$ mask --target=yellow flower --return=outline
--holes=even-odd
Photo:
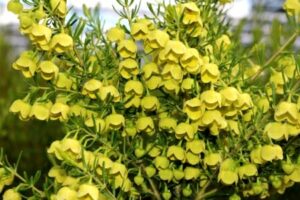
[[[32,15],[33,14],[25,12],[21,12],[19,15],[20,28],[20,32],[23,34],[29,34],[31,31],[32,26],[34,22],[34,18],[33,20]]]
[[[186,153],[186,162],[190,164],[191,165],[195,165],[199,163],[200,161],[200,156],[189,151],[187,152]]]
[[[296,68],[296,62],[294,56],[283,56],[278,62],[278,67],[280,71],[283,71],[286,76],[291,79],[294,77]],[[300,7],[300,4],[299,5]],[[299,10],[300,12],[300,9]]]
[[[136,123],[136,128],[138,132],[144,132],[148,134],[149,135],[153,135],[155,130],[154,122],[152,118],[150,117],[142,117],[138,118],[138,119]]]
[[[108,101],[106,100],[110,99],[114,102],[119,102],[121,100],[121,96],[118,90],[115,86],[111,85],[107,85],[109,86],[104,86],[100,87],[99,92],[99,96],[102,101]]]
[[[220,93],[222,96],[222,106],[229,106],[234,105],[238,102],[239,96],[240,95],[237,89],[233,87],[227,87],[225,88],[221,90],[220,89]]]
[[[223,35],[216,40],[216,45],[219,50],[225,50],[225,51],[230,47],[231,43],[231,41],[228,35],[223,34]]]
[[[182,167],[182,166],[177,169],[174,169],[173,167],[173,175],[175,180],[178,181],[179,181],[183,179],[185,175],[183,170]]]
[[[148,95],[150,96],[145,96],[141,101],[141,105],[144,111],[148,112],[152,112],[158,110],[160,105],[159,100],[156,96],[152,96]]]
[[[9,111],[16,114],[19,114],[19,118],[24,121],[27,121],[29,118],[30,113],[31,109],[31,105],[25,101],[23,100],[17,99],[19,100],[15,100],[10,107]]]
[[[48,175],[49,177],[54,178],[57,183],[63,183],[65,180],[67,176],[67,174],[65,170],[59,166],[55,166],[53,167],[49,170]]]
[[[165,47],[165,46],[170,39],[168,34],[164,31],[159,30],[155,30],[150,32],[149,33],[146,39],[146,45],[150,47],[152,49],[157,49]]]
[[[125,100],[124,98],[125,102],[124,107],[127,108],[139,108],[141,103],[141,101],[140,97],[135,95],[136,96],[125,96]]]
[[[87,116],[87,110],[85,108],[78,104],[74,104],[76,105],[72,105],[70,108],[70,116],[76,116],[76,117],[80,116],[84,118]]]
[[[184,169],[184,173],[185,177],[184,175],[185,180],[189,181],[190,180],[194,180],[198,179],[201,173],[201,170],[199,168],[191,167],[187,167]]]
[[[121,57],[124,58],[134,58],[136,57],[137,49],[138,51],[137,46],[133,40],[121,40],[118,45],[118,46],[117,50]]]
[[[238,172],[240,179],[243,179],[248,177],[255,176],[259,173],[258,172],[256,165],[251,163],[246,163],[248,164],[245,164],[238,168]]]
[[[187,32],[190,36],[194,38],[199,38],[197,37],[203,38],[207,36],[207,30],[203,27],[203,23],[201,19],[200,17],[196,22],[190,24],[187,28]]]
[[[32,23],[32,27],[30,32],[29,37],[33,43],[38,45],[42,50],[44,50],[48,51],[49,49],[49,45],[48,45],[51,39],[52,33],[52,29],[44,25],[34,23],[33,25]]]
[[[167,169],[169,166],[170,162],[168,158],[164,156],[158,156],[153,160],[155,161],[153,161],[156,168],[160,170],[163,169]]]
[[[274,84],[276,94],[284,94],[284,87],[285,81],[289,80],[287,79],[289,78],[285,76],[287,75],[280,73],[282,72],[272,72],[271,78],[270,79],[270,83],[273,84]],[[272,89],[270,88],[268,92],[268,94],[272,94]]]
[[[88,200],[86,199],[94,200],[98,200],[99,196],[99,190],[95,185],[89,184],[83,184],[79,186],[78,192],[77,194],[78,200]]]
[[[180,89],[179,83],[175,80],[174,79],[170,79],[170,80],[165,81],[162,83],[164,91],[168,93],[177,95],[179,93]]]
[[[252,98],[251,98],[250,94],[246,93],[241,93],[243,94],[240,94],[237,104],[235,104],[236,108],[240,109],[241,110],[246,110],[252,108],[253,106]]]
[[[203,116],[201,119],[202,124],[205,126],[209,126],[210,130],[210,133],[215,136],[219,134],[219,130],[227,128],[227,122],[223,116],[221,115],[220,111],[216,110],[210,110],[212,111],[208,111],[204,112]]]
[[[95,99],[97,98],[97,94],[100,90],[100,89],[102,86],[102,82],[98,80],[94,79],[91,79],[86,82],[85,83],[82,90],[82,94],[85,95],[89,96],[91,99]]]
[[[119,175],[123,178],[126,178],[128,173],[127,170],[126,166],[124,164],[116,162],[114,162],[111,168],[110,173],[111,175],[115,175],[115,176]]]
[[[109,157],[105,156],[101,156],[97,158],[98,160],[98,164],[100,168],[100,169],[97,170],[97,173],[100,175],[102,175],[102,169],[111,169],[113,165],[113,162]]]
[[[209,154],[205,154],[204,160],[204,164],[210,167],[214,167],[213,168],[217,166],[222,160],[220,153],[207,153]]]
[[[287,14],[291,16],[295,15],[295,16],[300,14],[300,2],[297,0],[286,0],[283,6],[284,10],[286,10]]]
[[[22,199],[21,195],[15,190],[13,189],[9,189],[5,191],[2,198],[4,199],[2,200],[20,200]]]
[[[81,157],[81,151],[82,149],[80,141],[79,141],[76,139],[68,138],[66,138],[61,141],[61,149],[63,152],[70,153],[71,156],[75,156],[77,158]]]
[[[159,76],[153,76],[151,77],[147,80],[145,82],[146,87],[150,90],[154,90],[160,87],[162,83],[162,78]]]
[[[281,160],[283,159],[283,151],[281,147],[282,146],[276,145],[264,145],[261,149],[261,157],[264,161]]]
[[[154,75],[159,75],[160,73],[158,66],[156,63],[149,63],[145,64],[142,68],[142,72],[143,76],[146,80],[150,78]]]
[[[195,97],[197,98],[194,98],[184,102],[183,113],[184,111],[191,120],[196,120],[200,119],[204,111],[204,109],[201,102],[199,98]]]
[[[300,182],[300,166],[298,165],[297,165],[291,174],[287,176],[288,179],[298,183]]]
[[[39,120],[43,121],[44,120],[48,120],[50,116],[50,110],[52,106],[52,103],[50,102],[35,102],[32,107],[30,113],[29,117],[34,117]]]
[[[57,87],[61,89],[65,89],[70,90],[72,86],[73,82],[72,79],[70,79],[66,73],[59,73],[57,77],[57,80],[55,82],[56,87]]]
[[[63,159],[59,151],[61,150],[61,142],[59,141],[56,141],[52,142],[50,146],[47,150],[47,153],[50,154],[54,154],[57,159],[61,160]]]
[[[20,70],[23,74],[25,78],[29,78],[33,77],[36,71],[37,67],[36,61],[35,60],[33,56],[33,52],[28,51],[24,51],[19,58],[13,63],[12,67],[16,70]]]
[[[54,35],[51,40],[50,45],[51,49],[55,51],[57,53],[63,53],[73,49],[73,40],[71,36],[67,34],[63,33],[59,33],[59,34]]]
[[[66,0],[50,0],[50,2],[51,8],[53,13],[57,15],[57,16],[61,18],[65,18],[65,17],[67,13],[67,9]]]
[[[40,68],[42,78],[46,80],[50,80],[58,78],[57,77],[59,72],[59,68],[51,61],[42,61],[39,65],[39,70]]]
[[[160,155],[161,155],[162,151],[162,147],[157,145],[154,145],[150,143],[148,145],[147,143],[146,150],[147,152],[148,150],[148,154],[149,156],[154,158]]]
[[[191,152],[195,154],[199,154],[203,152],[204,152],[205,148],[205,144],[203,140],[195,139],[191,141],[187,141],[186,146],[186,150]]]
[[[159,127],[160,131],[165,131],[169,133],[174,133],[177,126],[177,122],[176,119],[175,119],[171,117],[163,117],[165,118],[161,118],[159,121]]]
[[[193,48],[187,48],[185,53],[181,59],[181,64],[186,71],[191,74],[198,74],[200,71],[201,67],[203,64],[202,58],[201,60],[200,57],[198,50]]]
[[[213,110],[222,106],[222,98],[221,94],[213,90],[208,90],[202,93],[201,94],[200,99],[203,104],[204,104],[205,108],[209,110]]]
[[[172,161],[178,160],[183,162],[185,159],[185,152],[183,148],[179,146],[171,145],[173,146],[169,146],[167,152],[167,157]]]
[[[181,68],[178,64],[168,63],[166,63],[163,67],[161,74],[163,79],[166,80],[174,79],[175,80],[179,82],[181,82],[181,81],[183,77],[183,72]]]
[[[132,37],[136,40],[144,40],[146,39],[148,34],[150,30],[149,31],[148,25],[146,21],[137,21],[139,22],[132,23],[131,28],[131,33]]]
[[[19,14],[21,13],[23,9],[23,5],[21,4],[19,0],[10,0],[7,4],[7,10],[15,14]]]
[[[200,18],[200,11],[196,4],[194,2],[190,2],[188,3],[182,4],[183,15],[183,19],[182,19],[184,24],[186,25],[190,24],[194,22],[197,22]]]
[[[170,169],[161,169],[158,174],[161,180],[170,182],[173,178],[173,171]]]
[[[282,121],[286,121],[292,124],[297,124],[299,116],[299,113],[297,108],[297,104],[288,102],[282,102],[277,105],[277,106],[274,117],[276,121],[280,122]]]
[[[192,93],[192,91],[196,86],[197,83],[196,83],[194,79],[190,78],[186,78],[185,80],[184,78],[181,84],[181,91],[187,93]]]
[[[139,97],[141,97],[142,96],[144,92],[144,88],[142,83],[140,81],[130,80],[126,82],[124,90],[125,94],[125,95],[130,96],[135,96],[135,95]]]
[[[163,62],[164,60],[172,62],[179,63],[180,58],[183,56],[186,51],[186,48],[184,44],[180,41],[175,41],[177,40],[171,41],[172,40],[168,41],[163,52],[162,50],[160,54],[160,58]]]
[[[177,139],[181,139],[184,138],[189,141],[192,140],[193,140],[194,136],[196,132],[196,131],[192,125],[187,123],[181,123],[179,124],[178,124],[175,130],[175,136]]]
[[[251,151],[250,156],[251,162],[255,163],[256,164],[263,164],[266,162],[262,159],[261,152],[262,148],[263,147],[259,146],[257,147]]]
[[[111,42],[119,42],[125,39],[125,32],[122,28],[118,27],[114,27],[108,30],[106,36],[107,34],[107,39]]]
[[[108,129],[109,128],[113,130],[118,130],[125,126],[125,119],[123,115],[119,114],[111,114],[109,115],[105,118],[105,122]]]
[[[119,72],[122,77],[126,79],[130,79],[135,76],[139,74],[138,62],[137,64],[136,60],[129,58],[124,60],[119,63]]]
[[[266,125],[264,132],[269,138],[278,141],[280,141],[285,138],[286,139],[288,139],[289,132],[288,127],[284,124],[276,122],[271,122]]]
[[[207,63],[209,64],[204,64],[201,68],[201,79],[203,83],[216,83],[218,80],[220,76],[220,72],[218,67],[217,65],[212,63]]]
[[[240,133],[239,125],[238,121],[232,120],[227,120],[228,127],[228,131],[231,131],[237,135],[241,134]]]
[[[64,187],[60,188],[56,195],[56,200],[73,200],[77,199],[77,192],[69,187]]]
[[[268,112],[270,108],[270,103],[268,99],[264,97],[263,97],[259,98],[259,99],[256,105],[257,105],[258,108],[264,113]]]
[[[50,119],[53,120],[67,121],[68,120],[69,110],[70,112],[70,107],[67,105],[66,104],[57,102],[58,103],[56,103],[51,107],[50,114]]]
[[[225,185],[231,185],[235,183],[236,185],[238,182],[238,176],[237,172],[229,170],[220,170],[218,176],[218,181],[222,182]]]

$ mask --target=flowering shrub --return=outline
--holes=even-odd
[[[232,200],[253,196],[263,199],[275,193],[284,193],[286,189],[300,181],[299,135],[300,127],[299,69],[293,51],[286,51],[298,35],[298,26],[288,40],[262,65],[255,64],[250,60],[251,52],[241,53],[236,51],[237,41],[231,41],[228,28],[224,23],[221,7],[227,0],[176,1],[174,5],[162,4],[148,5],[151,16],[139,17],[139,7],[134,5],[134,0],[117,0],[122,10],[115,10],[120,16],[119,22],[105,33],[102,28],[98,10],[89,10],[84,6],[84,19],[74,14],[66,19],[68,11],[65,0],[25,0],[26,8],[17,0],[10,0],[7,7],[20,17],[20,32],[32,41],[32,49],[21,54],[12,67],[24,75],[30,84],[27,94],[23,99],[16,100],[10,107],[10,111],[18,115],[21,120],[59,120],[67,126],[65,138],[53,142],[47,150],[53,166],[49,171],[42,190],[35,186],[40,174],[30,178],[18,174],[15,168],[1,158],[1,191],[5,186],[4,199],[48,199],[55,200],[92,199],[194,199],[198,200],[223,195]],[[285,5],[290,20],[298,21],[297,8],[288,0]],[[11,189],[7,188],[16,178],[23,182]]]

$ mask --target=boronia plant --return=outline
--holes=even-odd
[[[232,41],[223,15],[222,6],[231,0],[176,0],[174,4],[160,3],[148,4],[150,16],[139,16],[139,7],[134,0],[116,0],[121,9],[114,9],[120,17],[118,23],[107,31],[103,30],[98,8],[90,10],[83,6],[84,17],[79,17],[67,8],[66,0],[18,0],[9,0],[8,9],[19,16],[20,32],[30,39],[33,48],[22,53],[11,67],[23,74],[30,86],[25,97],[12,102],[10,111],[18,115],[21,120],[59,120],[66,126],[65,137],[52,143],[47,151],[53,166],[46,177],[42,177],[43,186],[38,188],[39,173],[32,177],[19,175],[17,165],[11,165],[2,157],[0,164],[0,189],[4,191],[3,200],[31,199],[72,200],[155,199],[159,200],[180,199],[224,199],[237,200],[249,197],[264,199],[277,193],[282,194],[300,180],[300,145],[299,141],[300,125],[300,74],[294,51],[289,50],[299,33],[300,2],[296,0],[287,0],[284,5],[288,18],[294,25],[294,32],[269,59],[258,65],[251,60],[252,52],[237,52],[238,41]]]

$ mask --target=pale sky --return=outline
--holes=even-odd
[[[97,4],[100,3],[102,10],[102,19],[106,22],[106,26],[104,27],[109,27],[113,26],[116,21],[118,16],[113,13],[112,6],[113,5],[117,6],[117,4],[115,0],[68,0],[68,4],[75,7],[80,9],[81,8],[83,4],[85,4],[89,7],[93,7]],[[235,2],[227,6],[228,10],[228,15],[235,18],[241,18],[245,17],[249,15],[251,11],[251,5],[249,0],[235,0]],[[6,5],[5,4],[9,1],[7,0],[0,0],[0,25],[3,24],[18,23],[17,17],[13,14],[7,11],[6,9]],[[163,0],[142,0],[141,7],[141,11],[143,12],[147,12],[147,2],[152,3],[158,2],[162,2]],[[172,2],[174,0],[165,0],[166,1],[170,1]],[[135,1],[138,2],[140,1]]]

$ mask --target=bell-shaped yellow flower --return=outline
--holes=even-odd
[[[48,45],[51,39],[52,33],[52,29],[44,25],[34,23],[32,26],[29,36],[29,37],[33,43],[38,45],[42,50],[49,50],[49,46]]]
[[[173,79],[179,82],[181,82],[181,81],[183,77],[183,72],[181,68],[178,64],[168,63],[166,63],[163,68],[161,74],[161,75],[164,80],[168,80]]]
[[[184,44],[181,41],[172,40],[168,41],[163,52],[162,50],[160,54],[160,59],[163,60],[165,60],[171,62],[179,63],[180,59],[184,54],[186,52],[186,48]]]
[[[274,85],[276,94],[284,94],[284,87],[285,81],[289,80],[287,79],[289,78],[285,76],[287,75],[280,73],[282,72],[272,72],[272,74],[270,78],[270,83]],[[270,88],[268,92],[268,94],[272,95],[272,89]]]
[[[185,175],[183,170],[182,167],[182,166],[177,169],[174,169],[173,167],[173,175],[175,180],[178,181],[179,181],[183,179]]]
[[[205,154],[204,160],[204,164],[210,167],[214,167],[213,168],[217,166],[222,160],[220,153],[209,153]]]
[[[201,38],[205,38],[207,35],[207,29],[203,27],[203,23],[201,18],[199,18],[198,21],[195,22],[191,24],[187,27],[187,33],[188,33],[190,37],[196,38],[200,37]]]
[[[204,107],[203,107],[201,102],[199,98],[195,97],[197,98],[194,98],[184,102],[183,112],[185,112],[189,118],[189,119],[193,120],[197,120],[201,118],[204,111]]]
[[[201,173],[201,170],[199,168],[193,167],[186,167],[184,170],[184,176],[185,180],[189,181],[190,180],[194,180],[198,179]]]
[[[218,176],[218,181],[224,184],[225,185],[231,185],[235,183],[236,185],[238,182],[238,176],[237,172],[229,170],[220,170]]]
[[[10,0],[7,4],[7,10],[15,14],[19,14],[21,13],[23,9],[23,5],[21,4],[19,0]]]
[[[141,101],[141,105],[144,111],[148,112],[152,112],[158,110],[160,105],[159,100],[156,96],[149,96],[151,95],[144,97]]]
[[[126,79],[130,79],[135,76],[139,74],[139,71],[138,64],[134,59],[128,58],[130,59],[126,59],[120,62],[119,67],[119,72],[122,77]]]
[[[61,188],[60,188],[57,193],[55,197],[55,199],[59,199],[70,200],[78,199],[77,196],[77,191],[76,191],[70,187],[65,186]]]
[[[200,163],[200,156],[189,151],[187,152],[186,153],[186,162],[190,164],[191,165],[198,165],[196,164]]]
[[[154,122],[152,118],[150,117],[142,117],[138,118],[138,119],[136,123],[136,128],[138,132],[142,132],[146,133],[150,135],[153,135],[155,130]]]
[[[196,131],[192,125],[187,123],[181,123],[179,124],[178,124],[175,130],[175,136],[177,139],[181,139],[184,138],[189,141],[192,140],[193,140],[194,136],[196,132]]]
[[[102,133],[106,130],[106,126],[105,121],[101,118],[89,118],[89,119],[85,121],[85,125],[88,127],[95,127],[96,132],[97,132],[101,134]]]
[[[99,173],[97,174],[102,175],[102,169],[111,169],[113,165],[113,162],[109,157],[105,156],[101,156],[97,158],[98,160],[98,164],[100,168],[101,169],[96,171]]]
[[[76,117],[80,116],[84,118],[87,116],[87,109],[86,109],[80,105],[78,104],[74,104],[76,105],[72,105],[70,108],[70,116],[76,116]]]
[[[285,121],[286,121],[292,124],[297,124],[299,116],[299,113],[297,108],[297,104],[288,102],[283,102],[279,103],[276,108],[274,117],[276,121],[280,122]]]
[[[31,111],[31,105],[25,101],[20,99],[16,100],[15,100],[10,107],[9,111],[16,114],[19,114],[19,118],[24,121],[25,121],[29,120],[29,116]]]
[[[139,22],[132,23],[131,28],[131,33],[132,37],[136,40],[144,40],[146,39],[148,34],[150,30],[149,31],[148,24],[144,22],[147,22],[145,21],[137,21]]]
[[[231,43],[231,41],[228,35],[223,34],[223,35],[216,40],[216,45],[219,50],[225,50],[225,51],[230,47]]]
[[[12,67],[16,70],[20,70],[24,76],[25,78],[29,78],[33,77],[36,71],[37,67],[36,61],[35,60],[33,56],[33,52],[28,51],[24,51],[19,58],[13,63]]]
[[[121,100],[121,96],[118,90],[115,86],[111,85],[107,85],[109,86],[104,86],[100,87],[99,92],[99,96],[102,101],[108,101],[106,100],[110,99],[114,102],[119,102]]]
[[[185,152],[183,148],[179,146],[171,145],[173,146],[169,146],[167,152],[167,157],[172,161],[178,160],[183,162],[185,159]]]
[[[118,130],[125,126],[125,119],[123,115],[119,114],[112,114],[108,115],[105,119],[106,127],[111,129],[114,130]]]
[[[220,111],[216,110],[210,110],[212,111],[208,111],[204,112],[203,117],[202,115],[201,121],[204,126],[209,126],[212,135],[218,135],[220,129],[224,129],[227,128],[227,122],[223,116],[222,116]]]
[[[197,5],[193,2],[188,2],[190,3],[186,3],[182,4],[183,16],[182,20],[185,25],[188,25],[198,21],[200,17],[200,10]]]
[[[58,53],[63,53],[67,51],[72,50],[74,43],[73,45],[73,40],[71,36],[67,34],[63,33],[59,33],[59,34],[53,36],[51,40],[50,45],[51,49]]]
[[[296,68],[296,62],[294,56],[283,56],[278,62],[278,67],[280,71],[283,71],[286,76],[291,79],[294,77]],[[299,10],[300,12],[300,9]]]
[[[66,138],[61,141],[61,150],[64,152],[70,153],[70,154],[75,156],[77,157],[81,157],[81,153],[82,147],[80,141],[79,141],[76,139],[68,138]]]
[[[57,102],[51,107],[50,114],[50,119],[53,120],[59,120],[63,122],[63,121],[67,121],[68,120],[69,110],[70,112],[70,107],[67,105],[63,103]]]
[[[142,73],[144,78],[147,79],[151,78],[154,75],[159,75],[160,73],[158,66],[156,63],[149,63],[145,64],[142,68]]]
[[[164,117],[159,120],[159,130],[161,131],[165,131],[169,133],[174,133],[177,126],[177,122],[176,119],[175,119],[171,117]]]
[[[185,78],[187,79],[183,79],[181,85],[181,91],[187,93],[192,93],[192,91],[195,87],[197,83],[196,83],[194,79],[190,78]]]
[[[66,73],[58,73],[57,79],[56,79],[55,83],[56,87],[61,88],[59,89],[63,89],[70,90],[73,84],[73,82],[71,78],[70,79]]]
[[[220,74],[220,73],[219,69],[217,65],[212,63],[207,63],[209,64],[204,64],[201,68],[201,72],[200,70],[201,76],[201,81],[204,83],[215,83],[219,80]]]
[[[51,61],[43,61],[39,64],[39,68],[41,73],[42,78],[46,80],[52,80],[57,78],[59,72],[59,68]]]
[[[166,169],[168,168],[170,163],[169,159],[165,156],[158,156],[153,160],[155,161],[153,161],[156,168],[160,170],[162,169]]]
[[[6,190],[3,194],[2,198],[4,199],[2,200],[22,200],[22,197],[20,193],[19,193],[14,189],[10,189]]]
[[[50,4],[52,12],[57,15],[57,16],[61,18],[65,18],[65,17],[67,13],[67,5],[66,0],[50,0]]]
[[[152,49],[159,49],[165,47],[165,46],[170,39],[168,34],[167,33],[167,32],[159,30],[155,30],[148,33],[146,40],[146,45],[148,46]]]
[[[298,165],[297,165],[291,174],[287,176],[288,179],[293,181],[297,183],[299,183],[300,181],[300,166]]]
[[[253,106],[252,98],[251,98],[250,94],[246,93],[243,93],[239,95],[239,98],[237,104],[235,104],[235,107],[241,110],[246,110],[252,108]]]
[[[201,66],[203,65],[203,62],[201,58],[200,57],[198,50],[193,48],[187,48],[185,53],[181,59],[181,64],[186,71],[187,72],[191,74],[196,74],[200,73]]]
[[[126,82],[124,90],[125,94],[125,95],[130,96],[136,96],[140,97],[142,96],[144,92],[144,88],[142,83],[139,81],[134,80],[130,80]]]
[[[187,141],[186,146],[186,150],[191,152],[195,154],[199,154],[205,151],[205,142],[203,140],[195,139],[191,141]]]
[[[243,179],[249,177],[255,176],[259,173],[258,172],[256,165],[252,163],[249,163],[245,164],[238,168],[238,172],[240,179]]]
[[[79,186],[77,194],[78,200],[84,200],[88,199],[93,200],[98,200],[99,198],[99,190],[96,185],[90,184],[83,184]]]
[[[50,110],[52,106],[52,103],[50,102],[35,102],[32,107],[30,113],[29,117],[34,117],[39,120],[44,121],[44,120],[48,120],[50,116]]]
[[[57,159],[62,160],[63,160],[63,159],[60,153],[61,147],[61,141],[55,140],[57,141],[52,142],[50,146],[47,150],[47,153],[50,154],[54,154]]]
[[[270,103],[268,99],[264,97],[261,98],[260,97],[256,104],[259,109],[264,113],[268,112],[270,108]]]
[[[148,155],[151,157],[155,158],[161,155],[162,151],[162,147],[157,145],[152,146],[154,145],[150,143],[148,145],[147,143],[146,150],[147,152],[148,150]]]
[[[102,86],[103,85],[101,81],[95,79],[91,79],[86,82],[85,83],[82,90],[82,94],[85,95],[89,96],[89,98],[94,99],[98,98],[97,97],[97,93],[101,90],[100,89]]]
[[[141,101],[140,97],[135,95],[136,96],[125,96],[125,102],[124,106],[126,109],[131,108],[139,108],[141,103]]]
[[[205,108],[209,110],[213,110],[222,106],[222,95],[219,93],[213,90],[208,90],[201,93],[200,99],[203,104],[204,104]]]
[[[152,76],[147,80],[145,80],[145,83],[146,87],[150,90],[154,90],[160,87],[162,83],[162,78],[159,76]]]
[[[262,148],[263,147],[259,146],[257,147],[250,152],[250,158],[252,163],[259,164],[264,164],[265,162],[266,161],[262,159],[261,152]]]
[[[267,162],[267,161],[278,160],[282,160],[283,158],[283,151],[281,147],[282,146],[276,145],[264,145],[263,147],[262,145],[261,152],[261,157],[263,160]]]
[[[34,19],[32,19],[32,14],[30,13],[25,12],[21,12],[19,15],[20,28],[20,32],[23,34],[29,35],[31,31],[32,26],[34,23]]]
[[[160,170],[159,171],[158,176],[159,176],[161,180],[169,182],[173,179],[173,171],[170,169],[162,169]]]
[[[118,45],[118,46],[117,50],[121,57],[124,58],[134,58],[136,57],[137,49],[138,51],[136,43],[132,40],[121,40]]]
[[[238,102],[239,96],[240,94],[236,88],[232,87],[227,87],[219,91],[220,95],[221,93],[222,99],[222,106],[229,106],[234,105]]]
[[[67,176],[67,174],[65,170],[59,166],[55,166],[53,167],[49,170],[48,175],[49,177],[54,178],[57,183],[63,183],[65,180]]]
[[[110,42],[119,42],[123,40],[125,40],[125,31],[120,27],[114,27],[110,29],[109,29],[106,34],[107,38]]]
[[[171,80],[167,80],[163,82],[162,83],[164,91],[170,94],[177,95],[179,93],[180,89],[179,83],[175,80],[173,79],[169,79]]]
[[[285,124],[277,122],[271,122],[267,124],[264,130],[264,132],[269,138],[274,140],[276,141],[280,141],[284,139],[288,139],[289,132],[288,128]]]
[[[293,16],[293,15],[296,16],[300,14],[300,2],[297,0],[286,0],[283,6],[284,10],[286,11],[288,15]]]

